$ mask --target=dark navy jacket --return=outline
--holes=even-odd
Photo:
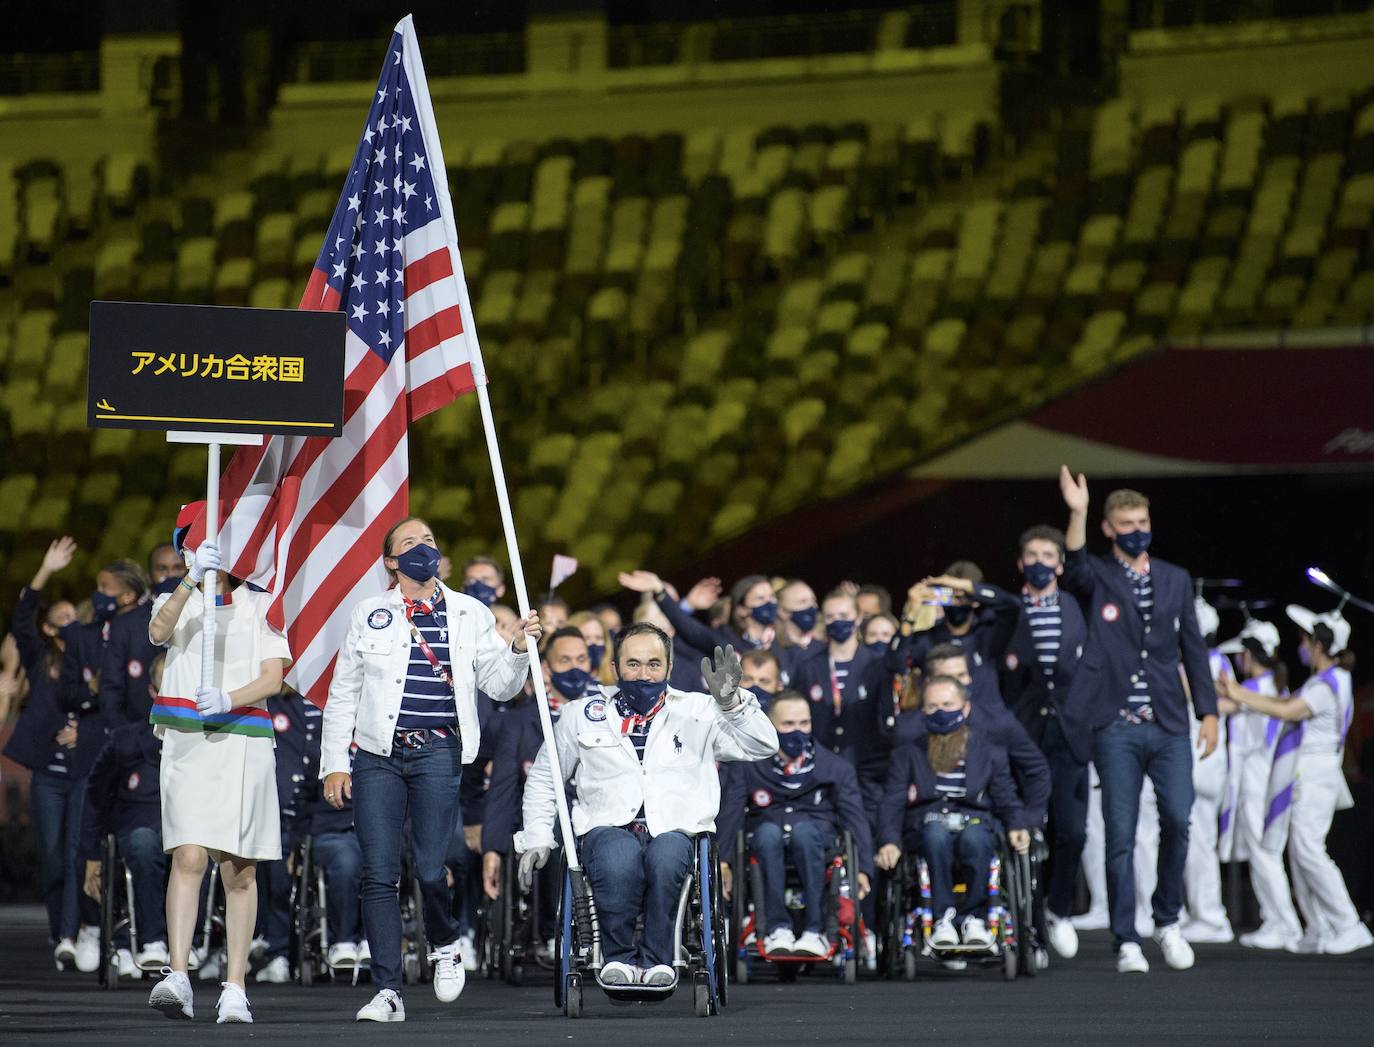
[[[732,627],[727,625],[716,628],[707,625],[685,610],[666,593],[656,602],[675,629],[675,645],[674,664],[675,668],[687,661],[680,656],[683,643],[697,652],[689,664],[699,669],[701,657],[713,655],[715,646],[732,646],[739,655],[758,648]],[[797,658],[796,649],[783,646],[776,639],[768,649],[777,656],[781,667],[784,685],[790,685],[790,671]],[[700,673],[696,670],[694,683],[688,690],[699,692],[703,690]]]
[[[1005,643],[996,654],[998,658],[1001,694],[1005,703],[1038,743],[1050,715],[1061,716],[1080,660],[1086,648],[1087,627],[1083,610],[1076,597],[1061,588],[1059,595],[1061,626],[1060,647],[1053,675],[1046,677],[1038,660],[1029,618],[1019,596],[1014,597],[1022,608],[1007,634]]]
[[[137,828],[149,828],[161,832],[160,788],[159,783],[161,744],[154,735],[152,726],[146,722],[123,725],[110,733],[89,774],[80,832],[79,853],[85,860],[101,860],[104,838],[111,833],[123,835]]]
[[[986,584],[977,584],[971,596],[982,605],[974,610],[974,627],[960,637],[952,634],[943,618],[929,629],[894,638],[888,657],[888,667],[895,674],[922,667],[931,648],[944,643],[952,643],[976,653],[977,657],[970,657],[970,668],[974,670],[974,664],[993,663],[995,649],[1017,610],[1016,602],[1009,602],[1005,591]]]
[[[149,668],[154,660],[163,650],[149,640],[148,632],[153,604],[149,602],[113,619],[101,662],[98,702],[101,713],[111,731],[126,722],[146,722],[152,705]]]
[[[37,624],[37,614],[40,604],[40,595],[26,586],[21,591],[13,615],[11,628],[29,684],[29,695],[20,712],[18,720],[4,751],[4,755],[32,771],[40,771],[48,765],[56,747],[55,738],[65,725],[66,717],[59,700],[56,679],[49,669],[46,644]]]
[[[322,711],[307,699],[289,691],[269,697],[267,708],[272,720],[276,743],[275,753],[277,786],[283,832],[293,837],[302,834],[312,813],[312,804],[319,770]]]
[[[837,717],[834,710],[833,686],[828,645],[822,645],[798,665],[790,686],[811,701],[812,731],[818,746],[841,756],[868,780],[885,778],[890,750],[885,721],[891,711],[890,678],[882,657],[859,644],[843,685],[841,711]]]
[[[510,853],[513,835],[521,827],[521,809],[525,779],[543,743],[543,736],[535,700],[529,696],[508,704],[508,711],[502,718],[493,756],[491,777],[486,799],[486,811],[482,826],[482,852]]]
[[[720,815],[717,820],[717,833],[723,855],[732,854],[736,836],[742,829],[751,832],[761,823],[770,822],[779,825],[786,831],[793,817],[803,817],[827,822],[838,833],[847,830],[852,834],[861,871],[872,877],[874,873],[872,840],[856,773],[848,762],[817,745],[814,749],[814,763],[810,772],[796,777],[796,790],[785,788],[786,780],[776,772],[776,757],[750,762],[729,762],[725,769]]]
[[[966,797],[942,802],[937,790],[937,777],[929,762],[925,740],[894,749],[886,791],[879,810],[878,829],[878,847],[890,844],[903,848],[905,832],[918,830],[927,809],[939,802],[965,810],[990,812],[1002,821],[1006,828],[1027,828],[1010,772],[1006,752],[971,730],[965,758]]]
[[[1115,722],[1132,690],[1132,675],[1144,671],[1156,720],[1163,729],[1174,735],[1189,734],[1188,702],[1179,672],[1181,662],[1192,695],[1193,709],[1198,717],[1217,714],[1217,701],[1209,664],[1208,651],[1196,621],[1192,579],[1183,569],[1154,557],[1150,559],[1153,594],[1152,620],[1148,628],[1141,620],[1125,570],[1115,558],[1092,556],[1081,549],[1068,552],[1060,586],[1082,599],[1087,612],[1087,641],[1064,708],[1066,735],[1078,759],[1086,763],[1091,757],[1093,732]]]
[[[98,683],[103,661],[106,638],[113,625],[113,621],[107,624],[96,622],[75,624],[64,632],[66,643],[58,684],[58,702],[66,717],[75,717],[77,721],[77,743],[68,760],[71,776],[79,779],[87,775],[104,745],[107,735],[107,723],[100,712],[98,692],[91,689],[92,682]]]

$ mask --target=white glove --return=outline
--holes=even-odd
[[[198,547],[188,573],[193,583],[200,585],[208,571],[221,571],[223,566],[221,555],[217,543],[207,540]]]
[[[710,658],[702,658],[701,671],[711,693],[722,710],[729,711],[735,708],[740,702],[738,686],[742,678],[742,662],[730,644],[723,649],[716,645],[714,652],[714,669]]]
[[[202,716],[221,714],[229,712],[232,704],[228,693],[220,688],[212,687],[208,688],[202,687],[197,689],[196,696],[197,709]]]
[[[521,854],[519,863],[518,876],[521,887],[525,890],[531,890],[535,871],[544,867],[551,854],[551,847],[535,847]]]

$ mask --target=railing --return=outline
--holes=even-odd
[[[98,51],[81,51],[69,53],[21,53],[0,56],[0,96],[33,94],[93,92],[100,89],[100,59]]]
[[[1306,18],[1364,13],[1374,7],[1374,0],[1132,0],[1129,17],[1130,29],[1168,29],[1204,25],[1221,25],[1262,20]]]
[[[427,36],[424,41],[424,61],[427,77],[479,76],[517,74],[525,71],[525,41],[523,33],[511,32],[454,36]],[[350,81],[375,79],[379,68],[376,40],[309,42],[297,47],[287,78],[288,82],[304,83]]]

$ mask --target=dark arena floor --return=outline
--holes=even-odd
[[[925,971],[914,984],[868,979],[849,989],[830,977],[809,976],[787,986],[767,978],[731,989],[730,1005],[721,1017],[696,1019],[686,992],[658,1005],[614,1006],[594,992],[587,994],[585,1017],[569,1021],[553,1008],[548,975],[532,975],[532,984],[517,990],[472,974],[458,1003],[441,1006],[424,985],[406,991],[408,1022],[395,1026],[357,1025],[351,1015],[370,995],[366,986],[249,986],[256,1022],[246,1027],[214,1026],[215,987],[198,981],[194,1022],[169,1022],[146,1009],[147,982],[101,991],[93,975],[59,974],[52,967],[38,907],[0,908],[0,1045],[67,1044],[106,1047],[164,1042],[188,1045],[246,1041],[262,1044],[475,1044],[491,1047],[519,1044],[669,1045],[710,1043],[975,1044],[1131,1045],[1368,1043],[1374,1023],[1374,949],[1346,957],[1309,957],[1251,952],[1236,946],[1201,946],[1192,972],[1169,972],[1153,945],[1145,948],[1154,970],[1147,976],[1117,975],[1105,932],[1085,935],[1079,957],[1030,979],[1007,984],[996,967],[956,973]]]

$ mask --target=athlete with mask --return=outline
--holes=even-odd
[[[493,558],[480,555],[471,558],[463,565],[463,593],[491,609],[506,593],[504,572]]]

